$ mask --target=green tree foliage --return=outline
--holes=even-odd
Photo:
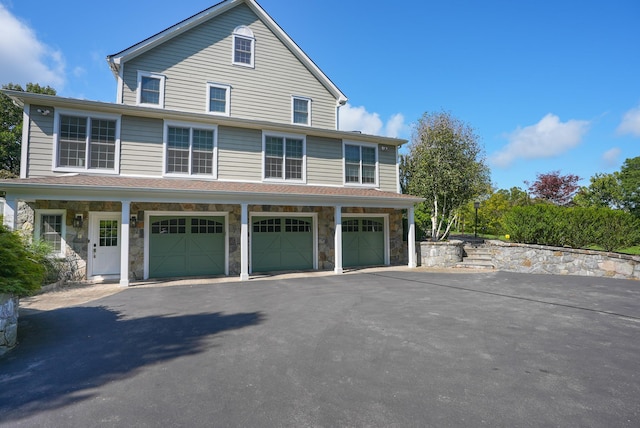
[[[20,170],[22,127],[23,116],[21,108],[15,105],[9,97],[0,92],[0,178],[8,178],[19,175]],[[26,91],[36,93],[52,95],[56,95],[56,90],[48,86],[43,87],[38,84],[28,83],[26,87]],[[18,91],[25,91],[19,84],[10,83],[2,86],[2,89]]]
[[[46,257],[43,252],[31,251],[20,235],[16,232],[9,231],[4,225],[0,224],[0,293],[14,294],[20,297],[30,295],[39,290],[45,278],[46,272]]]
[[[417,123],[407,155],[401,157],[400,164],[401,184],[404,192],[427,198],[426,202],[416,209],[427,212],[430,220],[431,237],[434,241],[445,239],[457,217],[460,208],[474,198],[486,192],[490,187],[489,170],[485,163],[483,152],[477,136],[471,127],[447,112],[424,113]]]
[[[640,219],[640,156],[626,159],[621,169],[618,177],[622,188],[622,198],[624,208]]]
[[[598,173],[590,178],[590,185],[587,187],[582,187],[578,192],[574,198],[574,203],[579,206],[586,207],[607,207],[615,209],[620,209],[624,207],[623,198],[623,194],[618,171],[610,174],[602,174]]]
[[[482,232],[494,235],[498,235],[502,234],[503,225],[502,222],[504,215],[514,207],[519,206],[524,206],[530,204],[530,201],[527,192],[518,187],[513,187],[510,189],[500,189],[491,194],[487,199],[481,202],[479,213],[479,227]]]
[[[569,246],[575,248],[582,248],[592,245],[597,245],[608,251],[614,251],[640,243],[640,221],[632,215],[624,211],[614,210],[607,208],[561,207],[549,204],[536,204],[531,206],[515,207],[504,216],[504,223],[505,231],[514,242],[555,246]]]

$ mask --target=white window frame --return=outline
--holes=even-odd
[[[64,258],[66,255],[66,210],[62,209],[36,209],[35,212],[34,237],[34,240],[41,240],[42,218],[43,215],[61,215],[61,229],[60,233],[61,237],[61,245],[60,252],[54,254],[55,257]]]
[[[166,76],[161,74],[143,71],[137,71],[137,89],[136,104],[140,106],[158,108],[164,108],[165,86]],[[142,85],[141,87],[143,77],[154,78],[160,80],[159,97],[159,104],[147,103],[143,103],[141,99],[142,95]]]
[[[255,68],[255,39],[254,35],[252,31],[249,27],[245,26],[238,26],[233,31],[231,55],[232,53],[232,64],[235,65],[250,68]],[[250,43],[250,52],[251,54],[250,63],[238,62],[235,60],[236,46],[236,40],[237,38],[248,40]]]
[[[312,120],[312,99],[308,97],[297,96],[293,95],[291,101],[291,123],[297,125],[307,126],[311,126]],[[303,101],[307,102],[307,123],[301,123],[295,122],[295,112],[294,108],[296,100]]]
[[[230,114],[230,99],[231,87],[230,85],[222,84],[211,82],[207,82],[206,87],[206,91],[205,110],[208,114],[220,116],[224,116],[228,117]],[[225,112],[210,111],[210,96],[211,88],[225,89]]]
[[[267,131],[262,131],[262,180],[266,182],[280,182],[304,184],[307,182],[307,165],[306,142],[306,135],[275,132]],[[267,178],[265,165],[266,161],[266,138],[269,137],[283,138],[284,143],[288,137],[290,139],[302,140],[302,177],[298,179],[285,178],[286,172],[286,144],[283,148],[283,160],[282,177],[280,178],[271,177]]]
[[[214,125],[194,122],[185,122],[165,120],[163,128],[163,176],[170,177],[188,177],[202,179],[217,179],[218,171],[218,126]],[[189,172],[185,173],[167,172],[168,132],[168,127],[190,128],[189,163]],[[213,147],[212,170],[212,174],[193,174],[193,129],[213,131],[214,136]]]
[[[343,162],[343,182],[345,186],[366,187],[372,187],[376,188],[379,187],[379,153],[378,144],[372,143],[352,141],[343,140],[343,154],[342,158]],[[346,163],[346,145],[363,147],[374,148],[375,152],[375,183],[362,183],[362,154],[360,155],[360,159],[359,182],[347,182]]]
[[[120,157],[121,141],[120,137],[121,131],[121,116],[119,115],[74,110],[60,109],[55,109],[54,118],[53,141],[52,171],[56,172],[76,172],[104,174],[119,174],[120,168]],[[70,116],[87,118],[87,130],[84,166],[79,167],[63,166],[59,166],[59,159],[60,125],[61,116]],[[89,168],[91,125],[91,119],[112,120],[116,122],[115,139],[114,169]]]

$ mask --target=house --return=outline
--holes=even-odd
[[[407,141],[338,130],[338,110],[348,100],[338,88],[254,0],[225,0],[106,59],[117,81],[117,101],[109,103],[13,91],[2,91],[25,109],[20,179],[0,181],[0,194],[5,193],[4,221],[9,227],[29,231],[37,239],[48,241],[81,279],[119,279],[122,286],[146,278],[233,275],[245,280],[257,272],[304,270],[331,270],[341,274],[346,267],[407,264],[416,267],[413,206],[423,199],[400,193],[397,149]],[[403,215],[408,218],[408,239],[403,231]]]

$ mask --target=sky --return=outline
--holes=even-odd
[[[640,0],[547,0],[525,1],[501,0],[407,0],[400,2],[369,0],[257,0],[262,7],[349,98],[348,104],[341,108],[341,129],[412,140],[414,124],[425,112],[447,111],[473,128],[480,139],[495,188],[527,187],[525,182],[534,182],[537,175],[554,171],[581,176],[580,184],[588,186],[590,176],[619,170],[625,159],[640,156]],[[56,88],[60,96],[114,102],[117,85],[105,58],[217,3],[217,0],[151,0],[96,2],[73,0],[0,0],[0,84],[36,82]]]

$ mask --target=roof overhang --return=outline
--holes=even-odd
[[[162,178],[147,178],[77,174],[23,179],[0,180],[0,190],[6,192],[7,198],[21,200],[60,200],[149,202],[184,203],[220,203],[260,205],[323,206],[368,207],[404,209],[423,201],[423,198],[366,188],[315,186],[259,183],[225,182],[214,180],[201,180]]]
[[[107,61],[115,77],[118,78],[120,68],[123,63],[138,56],[159,45],[191,29],[200,24],[216,17],[240,4],[246,4],[310,71],[327,89],[336,99],[338,105],[343,105],[347,102],[347,98],[339,89],[268,14],[255,0],[225,0],[170,27],[120,52],[107,56]]]
[[[374,142],[379,144],[397,146],[405,144],[408,140],[352,132],[327,129],[249,119],[214,116],[204,113],[197,113],[184,111],[161,109],[122,104],[109,103],[100,101],[83,100],[28,92],[7,90],[0,90],[22,107],[26,104],[66,109],[89,111],[150,118],[192,121],[225,126],[301,134],[354,141]]]

